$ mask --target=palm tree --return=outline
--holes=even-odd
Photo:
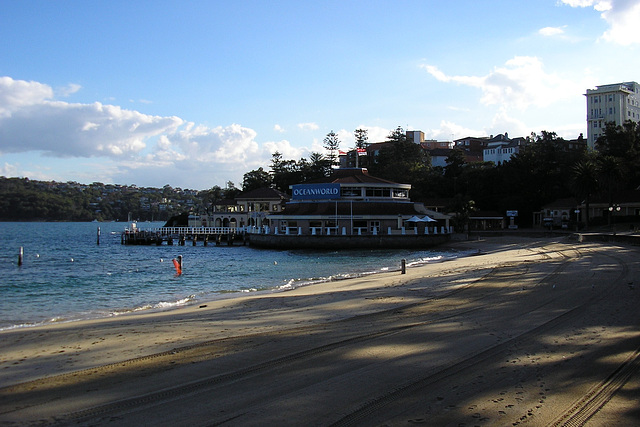
[[[600,181],[602,186],[602,190],[606,191],[608,195],[610,205],[614,203],[613,196],[615,191],[621,183],[622,177],[624,175],[618,158],[611,156],[599,156],[598,166]],[[609,225],[611,222],[611,214],[609,217]]]
[[[591,195],[593,195],[597,190],[599,181],[598,180],[598,176],[599,172],[597,163],[594,156],[589,156],[575,164],[572,170],[572,186],[579,203],[584,202],[586,211],[585,216],[585,227],[588,227],[589,221],[589,208]]]

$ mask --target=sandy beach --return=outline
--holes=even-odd
[[[475,250],[477,255],[408,269],[405,275],[398,271],[308,286],[285,292],[238,296],[162,313],[143,313],[0,332],[0,425],[186,425],[396,426],[419,425],[439,426],[584,425],[595,426],[640,425],[640,247],[575,241],[566,237],[530,238],[512,236],[487,238],[452,244]]]

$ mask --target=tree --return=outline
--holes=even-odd
[[[282,154],[276,151],[272,156],[271,173],[273,186],[277,189],[283,192],[287,192],[289,190],[289,186],[295,184],[302,182],[303,178],[299,165],[293,160],[283,160]]]
[[[611,157],[617,160],[619,178],[625,183],[622,187],[626,189],[630,189],[637,188],[640,184],[640,123],[636,123],[631,121],[627,121],[621,126],[617,126],[612,122],[606,123],[605,132],[596,142],[596,148],[601,157]]]
[[[215,212],[215,207],[218,201],[224,198],[224,193],[221,187],[215,184],[211,189],[201,192],[198,194],[202,201],[202,205],[206,213],[209,214]]]
[[[380,150],[375,161],[368,164],[372,175],[400,183],[411,183],[421,181],[430,169],[430,162],[427,154],[420,145],[408,140],[404,134],[402,128],[398,127],[395,131],[391,132],[388,138],[390,143],[383,146]]]
[[[321,154],[316,152],[312,152],[309,158],[308,170],[304,172],[305,181],[310,180],[317,179],[329,176],[331,173],[331,161],[325,157]]]
[[[232,181],[227,181],[226,186],[224,190],[224,197],[228,199],[235,199],[235,198],[241,191],[242,190],[238,189]]]
[[[452,149],[445,161],[446,165],[444,169],[444,174],[447,178],[456,180],[461,174],[464,167],[466,163],[464,152],[460,149]],[[454,188],[454,192],[456,191]]]
[[[340,141],[337,135],[332,129],[327,135],[323,141],[323,146],[329,153],[328,157],[330,160],[332,165],[338,165],[336,151],[339,151]]]
[[[266,187],[270,187],[273,181],[271,175],[261,167],[256,170],[251,171],[244,174],[243,179],[242,190],[246,192],[260,188]]]
[[[387,138],[388,141],[397,143],[398,142],[405,142],[408,140],[406,134],[405,130],[400,126],[397,127],[397,128],[390,132]]]
[[[572,187],[579,203],[584,202],[586,210],[585,215],[585,226],[588,227],[589,221],[589,209],[591,196],[598,190],[598,165],[595,156],[592,154],[574,165],[572,169]]]
[[[362,128],[354,130],[355,144],[356,149],[362,149],[366,148],[366,146],[368,139],[368,131],[365,129],[360,129]]]
[[[450,212],[456,213],[452,219],[452,224],[457,232],[463,232],[468,230],[468,226],[471,214],[475,209],[475,202],[467,197],[459,194],[453,198],[451,205],[446,209]]]

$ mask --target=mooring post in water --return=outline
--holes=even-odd
[[[178,263],[180,268],[180,272],[182,273],[183,263],[183,257],[184,256],[180,255],[178,257]]]
[[[23,247],[20,247],[19,249],[18,262],[18,266],[22,266],[23,262],[23,258],[24,252]]]
[[[101,231],[100,227],[97,227],[97,245],[100,245],[100,235]]]
[[[406,274],[406,259],[402,259],[401,262],[401,274]]]

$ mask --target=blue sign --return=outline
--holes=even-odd
[[[292,186],[292,199],[297,200],[315,200],[336,199],[340,198],[340,184],[329,183],[327,184],[298,184]]]

